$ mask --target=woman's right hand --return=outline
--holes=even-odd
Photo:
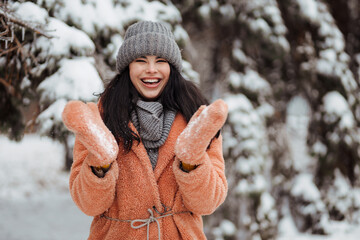
[[[100,115],[97,105],[94,103],[88,103],[86,104],[80,101],[71,101],[66,104],[62,114],[62,118],[65,125],[70,131],[74,132],[79,140],[88,150],[94,156],[89,164],[91,166],[101,166],[109,164],[116,160],[119,149],[115,138],[104,123]]]

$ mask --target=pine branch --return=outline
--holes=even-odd
[[[23,27],[29,29],[34,32],[47,38],[51,38],[54,36],[49,35],[41,29],[30,25],[29,23],[22,20],[8,12],[1,6],[0,7],[0,16],[1,16],[15,24],[21,27]],[[0,39],[5,37],[1,36],[6,32],[2,32],[1,34],[0,32]],[[8,39],[3,39],[6,40],[10,40]],[[8,32],[8,29],[7,30]]]

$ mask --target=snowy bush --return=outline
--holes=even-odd
[[[259,0],[255,1],[244,1],[242,2],[244,9],[240,13],[238,18],[240,22],[244,23],[249,29],[253,33],[258,36],[264,41],[268,41],[269,45],[275,47],[280,51],[288,52],[290,48],[289,44],[285,36],[287,29],[284,24],[276,1],[272,0]]]
[[[335,171],[335,177],[333,185],[329,186],[329,190],[327,188],[325,202],[329,211],[330,217],[335,220],[340,221],[345,220],[351,223],[359,223],[359,218],[358,218],[360,211],[359,193],[359,189],[353,189],[348,179],[345,178],[338,168]]]
[[[319,190],[313,181],[311,174],[303,173],[298,175],[295,179],[291,190],[292,206],[295,206],[291,210],[295,220],[295,223],[298,229],[302,231],[306,231],[308,229],[312,229],[312,233],[323,234],[327,232],[324,225],[324,221],[328,221],[328,218],[325,206],[321,198],[321,194]]]

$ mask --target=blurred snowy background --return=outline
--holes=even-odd
[[[205,95],[211,100],[221,97],[229,104],[229,118],[223,130],[227,177],[229,182],[229,194],[225,202],[213,215],[205,217],[205,230],[209,240],[359,239],[360,233],[360,90],[359,86],[360,64],[360,0],[288,0],[284,1],[266,0],[164,0],[160,1],[134,0],[56,0],[5,1],[0,2],[0,212],[0,239],[12,240],[33,239],[61,240],[87,239],[91,219],[79,211],[73,203],[68,192],[68,170],[71,165],[73,137],[63,126],[60,116],[65,103],[70,100],[96,101],[96,96],[114,74],[116,54],[128,26],[139,20],[163,21],[169,24],[182,51],[185,76],[200,85]]]

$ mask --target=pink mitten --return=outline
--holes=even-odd
[[[118,150],[119,150],[118,145],[113,135],[105,125],[100,115],[97,105],[94,103],[88,103],[86,104],[80,101],[71,101],[66,104],[62,114],[62,118],[64,123],[69,130],[75,133],[81,143],[95,156],[88,165],[95,166],[100,166],[109,164],[117,158]]]
[[[228,111],[227,104],[223,100],[219,99],[214,102],[207,107],[201,106],[198,110],[192,117],[189,122],[187,126],[179,136],[176,143],[175,148],[175,154],[182,162],[193,165],[199,165],[201,162],[203,155],[204,155],[209,144],[212,139],[224,124],[226,120]]]

